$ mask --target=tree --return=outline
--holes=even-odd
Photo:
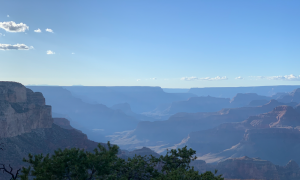
[[[27,159],[23,158],[23,162],[27,162],[31,165],[27,168],[22,167],[22,175],[18,176],[23,180],[28,180],[29,176],[34,176],[36,180],[50,180],[54,179],[65,180],[96,180],[100,179],[109,180],[113,180],[117,179],[124,180],[148,180],[152,179],[157,180],[169,179],[190,180],[223,180],[221,176],[208,172],[199,175],[199,173],[189,166],[191,160],[195,160],[197,157],[193,156],[196,152],[193,150],[186,147],[181,149],[168,151],[166,155],[156,158],[152,156],[144,156],[144,157],[135,155],[135,157],[126,160],[116,157],[119,149],[116,145],[111,146],[108,141],[106,148],[98,144],[98,149],[95,149],[93,153],[78,149],[75,148],[62,150],[58,149],[50,158],[50,155],[43,156],[43,154],[33,155],[29,154]]]
[[[2,170],[3,173],[7,173],[7,174],[11,175],[11,180],[16,180],[19,174],[19,171],[22,169],[18,169],[16,173],[14,175],[13,170],[13,169],[10,165],[9,163],[9,166],[10,170],[5,167],[5,164],[0,163],[0,171]],[[1,143],[0,143],[0,150],[5,150],[1,147],[5,144]]]
[[[35,176],[37,180],[63,179],[90,180],[94,179],[97,177],[103,179],[110,175],[112,170],[115,169],[114,162],[117,162],[118,158],[116,155],[118,151],[118,146],[114,145],[112,147],[108,141],[108,150],[104,147],[99,144],[98,145],[99,150],[95,148],[94,153],[86,152],[82,150],[74,148],[70,149],[66,149],[63,151],[59,148],[50,158],[50,155],[43,156],[43,154],[39,154],[34,156],[29,153],[28,159],[23,158],[23,161],[32,164],[27,168],[22,167],[22,173],[24,174],[20,175],[21,180],[26,180],[30,176]],[[30,169],[33,168],[33,170]]]
[[[158,160],[162,165],[162,171],[161,176],[157,179],[166,180],[170,180],[174,179],[183,180],[223,180],[222,175],[216,176],[217,172],[217,169],[214,174],[212,172],[208,171],[204,173],[199,175],[199,172],[194,170],[194,167],[190,167],[190,162],[196,160],[197,158],[196,156],[192,156],[196,154],[196,153],[197,152],[192,149],[187,149],[187,145],[181,149],[179,147],[178,150],[174,149],[170,150],[172,151],[167,150],[167,154],[165,156],[161,156]]]

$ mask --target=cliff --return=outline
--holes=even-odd
[[[210,162],[218,162],[223,159],[231,157],[239,157],[243,156],[258,157],[268,160],[274,163],[282,165],[286,164],[289,160],[293,159],[300,164],[300,160],[296,151],[300,151],[299,146],[300,133],[299,129],[300,125],[300,114],[297,107],[296,109],[289,106],[276,106],[272,111],[254,116],[251,116],[242,122],[232,123],[225,123],[215,128],[211,129],[194,132],[189,134],[189,137],[185,143],[187,146],[192,148],[197,151],[198,158]],[[271,103],[275,105],[275,101]]]
[[[192,166],[201,173],[206,171],[210,171],[214,172],[216,168],[218,170],[218,174],[222,174],[225,180],[296,180],[300,179],[300,169],[298,165],[295,161],[291,160],[287,164],[282,166],[276,165],[269,161],[258,158],[252,158],[245,156],[241,157],[235,158],[230,158],[216,164],[210,164],[200,160],[193,161],[190,165]]]
[[[30,132],[34,129],[41,128],[51,128],[53,122],[51,114],[51,106],[45,105],[45,100],[42,94],[37,92],[35,93],[21,84],[14,82],[0,82],[0,138],[13,137],[25,133]]]
[[[280,180],[279,174],[277,169],[275,165],[268,161],[259,159],[260,158],[251,158],[244,156],[245,157],[235,158],[231,158],[219,163],[216,167],[218,169],[218,173],[223,175],[223,177],[234,179],[265,179]]]
[[[297,89],[296,89],[287,95],[284,96],[279,99],[278,100],[285,103],[291,102],[295,102],[300,103],[300,88],[299,88]]]

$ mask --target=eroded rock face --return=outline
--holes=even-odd
[[[264,179],[269,180],[269,179],[276,180],[296,180],[300,179],[300,169],[297,163],[293,160],[289,161],[286,165],[282,166],[276,165],[269,161],[258,158],[250,158],[246,156],[236,158],[230,158],[215,165],[211,164],[206,164],[202,161],[201,166],[194,166],[195,170],[197,170],[201,173],[206,171],[210,171],[214,172],[215,168],[218,170],[218,174],[222,174],[225,179],[230,180],[260,180]]]
[[[0,82],[0,138],[13,137],[24,133],[31,132],[31,130],[39,128],[50,128],[53,122],[51,112],[51,106],[45,105],[45,100],[42,94],[38,92],[34,93],[32,90],[28,89],[20,83],[12,82]]]
[[[251,158],[244,156],[246,157],[228,159],[222,162],[218,163],[217,168],[218,169],[220,174],[223,174],[224,177],[234,179],[268,179],[279,180],[280,178],[277,170],[275,165],[268,161],[255,158]]]

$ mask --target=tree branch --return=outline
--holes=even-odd
[[[0,170],[3,170],[3,174],[5,172],[11,175],[11,177],[12,175],[11,180],[16,180],[18,176],[19,172],[21,169],[18,169],[16,173],[16,175],[15,175],[12,173],[13,169],[10,165],[9,163],[10,171],[6,169],[5,165],[4,164],[0,164],[1,165],[3,166],[1,168],[0,166]]]

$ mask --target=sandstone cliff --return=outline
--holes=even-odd
[[[0,138],[12,137],[26,133],[38,128],[50,128],[53,122],[51,114],[51,106],[45,105],[45,100],[42,94],[37,92],[35,93],[21,84],[14,82],[0,82]]]

